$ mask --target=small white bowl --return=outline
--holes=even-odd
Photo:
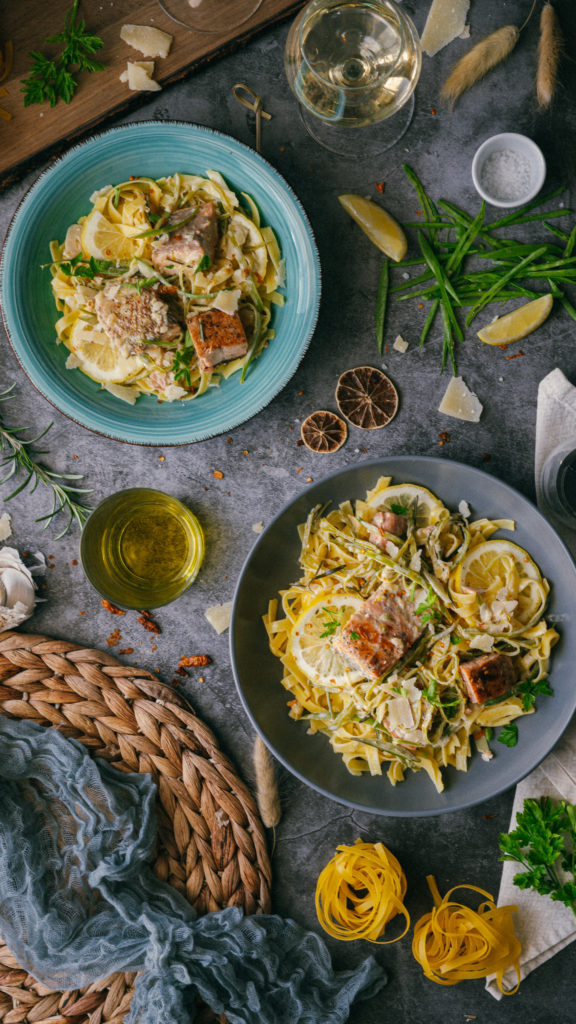
[[[472,176],[475,187],[481,197],[494,207],[512,208],[525,204],[535,197],[543,186],[546,175],[546,163],[540,148],[529,137],[516,133],[501,133],[488,138],[478,149],[472,162]]]

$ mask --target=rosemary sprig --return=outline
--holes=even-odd
[[[49,424],[40,434],[26,440],[20,436],[26,428],[9,426],[0,413],[0,449],[4,454],[0,461],[0,465],[5,471],[0,480],[0,484],[17,477],[20,472],[26,474],[24,479],[3,501],[9,501],[30,486],[32,494],[40,482],[52,491],[52,508],[47,514],[38,518],[36,522],[44,522],[44,530],[60,511],[68,513],[69,519],[64,529],[54,539],[62,539],[68,532],[75,520],[81,529],[92,510],[75,499],[77,495],[91,493],[90,489],[77,487],[69,482],[83,479],[83,474],[58,473],[51,470],[38,458],[47,452],[34,447],[48,432],[53,424]],[[0,403],[13,399],[14,384],[0,392]]]

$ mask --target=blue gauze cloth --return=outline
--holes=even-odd
[[[79,743],[34,723],[0,719],[0,933],[22,967],[48,987],[57,990],[81,987],[117,971],[139,972],[127,1024],[192,1024],[195,993],[217,1013],[225,1013],[232,1024],[339,1024],[347,1020],[353,998],[373,996],[387,980],[383,971],[371,957],[354,970],[334,973],[325,943],[290,920],[274,915],[245,916],[236,906],[199,917],[182,896],[155,877],[150,867],[155,837],[155,786],[149,774],[125,774],[88,755]]]

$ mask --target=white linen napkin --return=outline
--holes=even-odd
[[[519,864],[504,861],[497,905],[518,905],[519,913],[514,916],[515,932],[521,943],[520,971],[523,978],[576,938],[576,917],[569,908],[531,890],[521,890],[513,884],[513,876],[522,870]],[[535,480],[538,505],[543,510],[544,502],[540,483],[542,467],[548,454],[562,442],[576,436],[576,389],[558,368],[541,381],[538,392],[535,457]],[[557,745],[539,767],[517,785],[509,829],[516,828],[516,813],[522,810],[525,798],[547,796],[576,803],[576,723],[573,722]],[[546,515],[576,558],[576,531],[558,522],[546,509]],[[497,999],[503,998],[494,976],[487,978],[486,989]],[[512,969],[503,977],[504,990],[514,989],[517,979]]]

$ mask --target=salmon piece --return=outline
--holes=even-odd
[[[194,217],[179,230],[172,232],[166,241],[153,243],[152,258],[153,265],[162,272],[170,268],[170,264],[177,264],[192,268],[196,268],[204,256],[208,257],[210,264],[214,261],[218,240],[218,211],[215,203],[210,201],[203,204]],[[193,208],[182,208],[172,213],[167,222],[167,226],[171,227],[183,221],[193,213]]]
[[[123,354],[132,355],[141,352],[146,344],[154,342],[160,345],[169,343],[182,334],[182,327],[171,318],[169,307],[158,295],[154,288],[137,288],[117,282],[110,282],[96,295],[95,310],[99,324],[113,343]]]
[[[377,589],[336,633],[333,646],[369,678],[377,679],[394,666],[409,649],[423,632],[421,617],[416,614],[414,604],[405,593],[390,590],[386,584]]]
[[[460,664],[459,670],[466,687],[471,703],[482,704],[489,700],[503,696],[516,682],[518,677],[516,666],[509,656],[498,653],[491,653]]]
[[[407,534],[408,522],[406,517],[390,512],[379,511],[375,515],[372,521],[369,538],[370,542],[384,550],[386,549],[387,538],[384,533],[389,533],[399,538],[403,537]]]
[[[244,356],[247,352],[247,341],[241,319],[237,313],[228,314],[216,309],[210,309],[198,314],[190,314],[186,319],[186,323],[191,336],[198,359],[199,366],[202,372],[209,372],[220,363]]]

